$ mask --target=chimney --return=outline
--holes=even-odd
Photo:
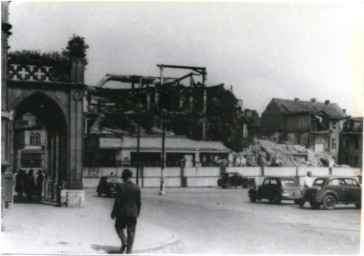
[[[342,110],[346,115],[346,109],[342,109]]]
[[[325,103],[326,105],[330,104],[330,100],[326,100]]]
[[[299,98],[295,98],[294,101],[297,102],[299,101]]]
[[[311,102],[316,102],[318,100],[315,98],[311,98]]]

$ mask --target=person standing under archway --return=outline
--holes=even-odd
[[[33,195],[35,191],[35,187],[34,173],[33,169],[30,169],[28,174],[27,176],[26,183],[26,187],[25,191],[27,195],[27,200],[30,201],[31,201]]]
[[[43,191],[43,187],[44,177],[41,170],[38,170],[38,175],[36,181],[36,190],[39,201],[41,201]]]

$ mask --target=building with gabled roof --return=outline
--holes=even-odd
[[[318,152],[329,152],[337,161],[339,146],[339,135],[345,121],[348,117],[344,110],[340,108],[338,104],[332,103],[328,100],[324,102],[319,102],[314,98],[309,101],[302,101],[297,98],[292,100],[273,98],[262,114],[262,134],[268,136],[279,133],[279,142],[285,141],[294,144],[299,144]]]

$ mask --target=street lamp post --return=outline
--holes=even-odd
[[[164,158],[165,150],[165,120],[166,110],[164,109],[163,108],[161,112],[162,126],[162,143],[161,162],[161,173],[160,184],[160,188],[159,195],[164,195],[166,194],[165,187],[164,174],[165,156]]]
[[[140,78],[139,81],[139,87],[137,91],[137,101],[138,99],[137,108],[137,154],[136,179],[136,184],[139,184],[140,163],[140,92],[142,85],[142,78]]]

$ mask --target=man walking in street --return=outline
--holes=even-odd
[[[141,205],[141,192],[139,186],[131,182],[132,173],[129,169],[125,169],[122,174],[122,178],[125,183],[117,184],[117,194],[111,215],[112,219],[116,218],[115,225],[116,231],[121,241],[122,245],[119,253],[124,253],[126,248],[126,253],[130,254],[132,252],[132,248],[135,236],[135,231],[138,217],[140,213]],[[125,235],[124,231],[125,227],[127,230],[127,238]]]

